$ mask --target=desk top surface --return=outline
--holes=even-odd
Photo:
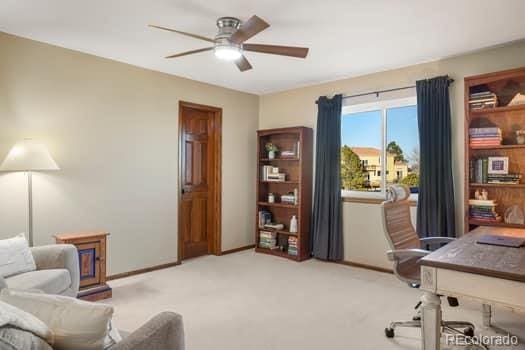
[[[420,261],[421,265],[489,276],[499,278],[525,282],[525,247],[519,248],[503,247],[476,243],[477,239],[482,235],[486,234],[511,236],[518,237],[525,237],[525,229],[508,228],[498,227],[486,227],[482,226],[475,229],[469,233],[424,257]]]

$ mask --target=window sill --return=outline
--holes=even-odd
[[[385,195],[382,193],[373,193],[367,192],[353,191],[343,190],[341,194],[343,202],[355,203],[368,204],[381,204],[385,199]],[[411,194],[409,198],[410,206],[415,207],[417,206],[418,194]]]

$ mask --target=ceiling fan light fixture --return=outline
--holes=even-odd
[[[216,45],[214,51],[216,57],[220,59],[225,60],[231,61],[239,59],[242,55],[242,51],[241,48],[233,45]]]

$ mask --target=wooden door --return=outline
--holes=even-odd
[[[77,244],[77,248],[79,257],[80,273],[80,287],[85,287],[98,284],[100,283],[100,259],[101,251],[100,242],[91,242],[85,243]]]
[[[219,200],[220,192],[220,109],[211,107],[182,102],[179,107],[180,123],[180,175],[181,191],[179,213],[179,251],[181,260],[208,254],[220,254],[219,232],[220,204]]]

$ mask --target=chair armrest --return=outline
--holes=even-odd
[[[455,238],[447,237],[426,237],[424,238],[420,238],[420,242],[423,244],[434,244],[449,243],[455,240]]]
[[[391,250],[387,251],[387,256],[390,261],[392,261],[404,259],[414,257],[423,257],[431,253],[431,251],[420,249],[401,249],[397,250]]]
[[[50,245],[34,247],[31,248],[31,252],[35,261],[37,270],[54,269],[66,269],[69,271],[71,279],[71,288],[74,292],[78,291],[80,279],[79,262],[78,252],[75,246],[70,244],[57,244],[55,245]]]
[[[118,343],[111,347],[110,350],[132,350],[155,349],[185,350],[183,322],[181,315],[171,312],[162,312],[154,317],[145,324]]]
[[[0,290],[1,290],[8,287],[6,282],[4,278],[1,275],[0,278]]]

